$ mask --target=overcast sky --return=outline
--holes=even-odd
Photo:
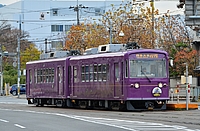
[[[0,0],[0,4],[7,5],[14,3],[18,1],[21,1],[19,0]]]
[[[155,1],[155,8],[158,9],[159,9],[160,13],[164,13],[168,10],[171,10],[169,11],[174,13],[172,14],[182,14],[183,12],[184,11],[177,8],[178,0],[170,1],[170,0],[168,1]],[[21,1],[19,0],[0,0],[0,4],[7,5],[14,3],[18,1]],[[61,1],[65,1],[66,0],[59,0]],[[96,1],[98,0],[94,0],[92,1]],[[79,0],[82,1],[84,0]],[[56,0],[58,1],[60,1],[58,0]]]

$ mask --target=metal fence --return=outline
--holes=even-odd
[[[181,101],[185,101],[186,99],[186,87],[181,87],[179,88],[175,87],[171,87],[169,91],[170,99],[172,101],[177,101],[177,100]],[[188,98],[189,97],[191,102],[195,102],[200,101],[200,86],[196,86],[198,87],[194,87],[190,88],[190,90],[188,94]]]

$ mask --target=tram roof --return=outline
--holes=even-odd
[[[106,53],[98,54],[88,55],[84,55],[72,57],[71,56],[70,60],[74,60],[87,59],[97,58],[104,57],[112,57],[121,56],[125,56],[123,55],[127,52],[116,52],[114,53]]]
[[[71,59],[69,60],[76,60],[85,59],[100,58],[105,57],[109,57],[124,56],[127,52],[128,54],[131,53],[129,54],[133,53],[134,50],[134,54],[135,53],[141,53],[150,52],[154,53],[152,52],[156,53],[154,52],[161,53],[165,53],[166,55],[166,52],[161,50],[144,49],[133,49],[133,50],[121,51],[122,52],[107,53],[97,54],[89,55],[85,55],[71,56],[59,58],[52,59],[48,59],[33,61],[28,62],[25,64],[33,64],[37,63],[52,62],[63,61],[69,58]]]
[[[50,62],[63,61],[67,59],[69,57],[63,57],[65,58],[60,58],[48,59],[40,60],[27,62],[26,64],[30,64],[39,63]]]

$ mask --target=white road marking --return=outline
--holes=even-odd
[[[4,123],[10,122],[6,120],[0,119],[1,122],[6,122]]]
[[[23,103],[13,102],[0,102],[2,104],[16,104],[25,105],[29,105],[27,103]]]
[[[147,131],[151,130],[152,131],[152,129],[156,131],[161,131],[165,130],[172,131],[176,130],[177,131],[200,131],[200,130],[196,129],[188,129],[187,127],[178,125],[167,125],[159,123],[147,122],[138,121],[124,120],[117,119],[103,118],[91,117],[85,116],[69,115],[57,113],[43,112],[39,112],[27,110],[21,110],[5,109],[1,109],[0,107],[0,110],[6,110],[22,112],[32,113],[43,114],[49,115],[53,115],[70,118],[73,119],[84,121],[86,122],[109,126],[124,129],[130,131]],[[19,126],[21,128],[26,128],[20,125],[16,124],[15,124],[15,126]]]
[[[23,126],[18,124],[13,124],[16,126],[23,129],[25,128],[27,128]]]

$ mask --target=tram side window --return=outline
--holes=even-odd
[[[62,71],[61,67],[58,67],[58,75],[59,83],[62,83]]]
[[[93,65],[90,65],[90,69],[88,70],[90,70],[89,74],[90,82],[94,81],[93,80]]]
[[[65,78],[64,80],[65,75],[64,72],[65,72],[64,65],[62,68],[62,81],[65,82]]]
[[[50,82],[49,81],[49,73],[47,68],[45,72],[46,73],[46,77],[45,80],[46,78],[46,83]]]
[[[37,76],[37,69],[35,69],[34,72],[35,72],[34,75],[35,83],[39,82],[37,80],[38,77]]]
[[[102,81],[102,65],[100,63],[98,66],[98,81]]]
[[[52,82],[54,82],[54,68],[52,68]]]
[[[118,63],[114,63],[115,71],[115,81],[119,81],[119,64]]]
[[[81,78],[82,82],[85,82],[85,67],[86,66],[82,65],[81,72]]]
[[[29,79],[30,79],[29,83],[32,83],[32,70],[29,70]]]
[[[109,69],[109,64],[107,64],[106,68],[106,72],[107,80],[108,82],[110,78]]]
[[[74,66],[73,69],[73,73],[74,83],[75,83],[79,82],[77,80],[77,67]]]
[[[44,69],[42,70],[43,78],[43,83],[46,83],[46,76],[47,72],[46,74],[46,69]]]
[[[41,83],[41,69],[38,69],[37,71],[37,75],[38,83]]]
[[[95,63],[94,68],[94,81],[97,81],[97,65]]]
[[[89,66],[87,64],[85,67],[85,81],[88,82],[89,82]]]
[[[125,76],[127,79],[128,75],[128,68],[129,64],[127,59],[126,61],[125,66]]]
[[[54,69],[52,68],[45,68],[41,69],[35,69],[35,74],[34,75],[35,79],[35,83],[47,83],[54,82]]]
[[[138,73],[139,74],[138,72],[137,63],[135,60],[134,60],[130,60],[130,68],[129,69],[130,77],[136,77]]]
[[[51,81],[52,77],[52,72],[50,67],[48,70],[49,75],[48,76],[48,82],[53,82]]]
[[[107,66],[108,65],[104,64],[102,66],[102,80],[105,81],[107,80]]]
[[[69,82],[69,85],[71,85],[71,80],[72,76],[71,75],[72,71],[71,70],[71,66],[69,66],[68,69],[68,76],[69,76],[67,81]],[[63,68],[64,68],[64,67],[63,66]],[[64,70],[64,72],[65,72],[65,71]]]

